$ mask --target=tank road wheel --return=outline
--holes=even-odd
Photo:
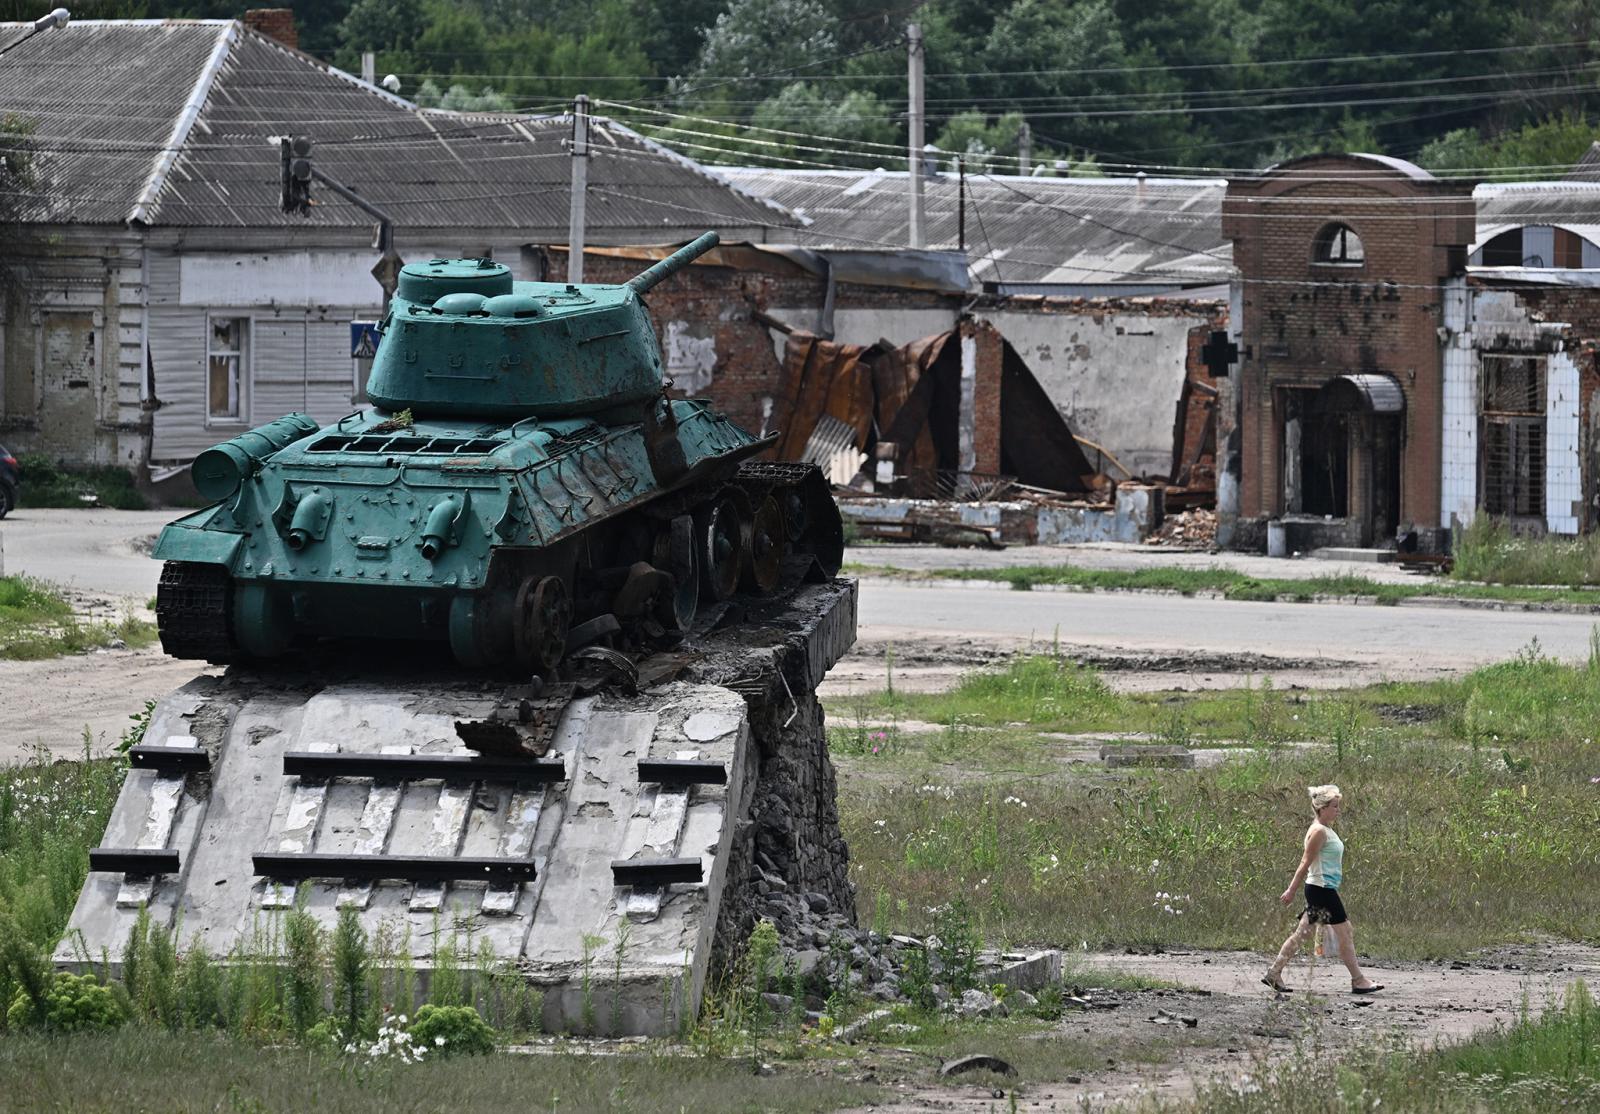
[[[727,600],[737,590],[740,574],[742,550],[742,526],[736,505],[730,498],[719,498],[696,514],[696,556],[700,565],[703,589],[716,601]]]
[[[159,635],[164,652],[176,658],[205,660],[218,664],[227,664],[237,659],[239,652],[232,633],[232,580],[228,569],[222,566],[196,562],[166,561],[162,568],[156,602]]]
[[[696,559],[695,522],[692,515],[684,514],[673,518],[666,529],[658,534],[655,542],[654,565],[668,571],[673,577],[674,587],[659,616],[663,626],[669,632],[679,634],[687,632],[692,625],[698,607],[700,590],[699,564]]]
[[[518,664],[536,673],[549,674],[558,666],[564,654],[571,616],[571,604],[565,584],[559,577],[548,576],[537,579],[531,578],[524,581],[517,593],[514,610],[514,635]]]
[[[744,550],[743,583],[747,590],[768,595],[777,589],[781,580],[784,551],[784,524],[782,512],[775,499],[769,496],[759,500],[749,523]]]

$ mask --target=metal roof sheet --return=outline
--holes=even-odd
[[[1474,191],[1477,214],[1475,241],[1468,250],[1475,251],[1495,236],[1514,227],[1549,226],[1565,228],[1596,244],[1600,244],[1600,183],[1568,179],[1556,182],[1479,184]]]
[[[567,226],[570,117],[472,114],[425,110],[231,21],[81,21],[33,38],[7,55],[0,69],[0,105],[33,124],[39,182],[29,192],[25,220],[114,223],[132,220],[163,226],[367,226],[372,218],[325,190],[312,189],[318,203],[308,218],[280,212],[278,135],[299,134],[312,138],[315,165],[391,212],[401,226],[519,228],[535,239]],[[787,228],[797,221],[782,207],[738,189],[726,179],[608,119],[592,118],[587,215],[592,236],[611,230],[659,229],[670,240],[687,228]],[[0,45],[19,38],[27,24],[0,24]]]
[[[966,245],[975,282],[1100,284],[1149,281],[1158,274],[1163,284],[1225,280],[1231,272],[1231,245],[1222,237],[1220,212],[1225,179],[1133,178],[1040,178],[969,173],[966,179]],[[720,168],[733,182],[794,212],[810,223],[784,236],[803,246],[864,249],[905,247],[909,226],[906,171],[859,171]],[[958,176],[946,172],[924,181],[926,246],[948,250],[958,247],[960,205]]]
[[[1349,384],[1361,399],[1368,410],[1375,413],[1396,414],[1404,411],[1404,393],[1397,380],[1388,375],[1377,373],[1352,373],[1339,376],[1333,381]]]

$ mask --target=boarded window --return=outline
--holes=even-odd
[[[1555,228],[1554,233],[1554,264],[1555,268],[1574,269],[1583,267],[1583,238],[1564,228]]]
[[[1480,358],[1480,507],[1491,515],[1541,518],[1544,512],[1545,462],[1545,356],[1482,354]]]
[[[1361,240],[1351,228],[1343,224],[1333,224],[1326,227],[1319,233],[1314,246],[1314,260],[1319,263],[1342,265],[1358,265],[1364,263],[1364,247]]]
[[[240,317],[209,317],[208,322],[207,370],[207,422],[238,422],[244,420],[243,397],[249,327],[249,319]]]

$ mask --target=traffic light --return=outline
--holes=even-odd
[[[312,143],[306,137],[280,138],[281,178],[281,205],[284,212],[308,215],[311,202],[312,167],[311,160]]]

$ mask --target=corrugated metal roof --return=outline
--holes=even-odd
[[[366,226],[372,218],[322,188],[310,217],[283,214],[278,207],[278,135],[301,134],[313,139],[315,165],[391,212],[401,226],[565,229],[568,211],[570,118],[451,113],[425,110],[230,21],[74,21],[68,28],[36,36],[6,56],[0,70],[0,106],[34,123],[40,184],[31,194],[27,220],[117,223],[131,219],[164,226]],[[610,120],[592,119],[587,212],[591,237],[611,229],[661,229],[665,240],[691,228],[788,228],[796,219],[779,206],[738,189],[728,180]],[[0,45],[19,38],[27,24],[0,24]]]
[[[1223,179],[1129,178],[1040,178],[969,173],[966,182],[966,243],[975,282],[1090,284],[1160,280],[1167,284],[1225,280],[1231,271],[1231,246],[1221,234],[1220,208],[1227,182]],[[793,233],[793,241],[804,246],[865,249],[902,247],[908,243],[909,221],[906,172],[881,170],[863,171],[721,168],[732,181],[807,218],[810,223]],[[958,247],[959,187],[956,174],[944,173],[925,181],[925,240],[929,248],[952,249]]]
[[[163,148],[169,144],[183,108],[231,23],[221,21],[73,21],[68,27],[35,35],[0,59],[0,111],[33,129],[22,145],[33,152],[34,181],[18,193],[18,215],[24,220],[52,222],[122,223],[134,207]],[[19,40],[31,24],[0,23],[0,47]]]
[[[1480,183],[1474,190],[1477,215],[1475,239],[1468,252],[1475,252],[1496,235],[1513,228],[1536,226],[1548,226],[1564,228],[1600,246],[1600,182],[1569,180],[1553,182],[1527,183]]]

